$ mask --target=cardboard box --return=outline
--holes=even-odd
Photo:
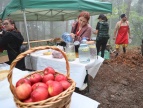
[[[8,54],[7,56],[7,51],[5,50],[1,53],[0,54],[0,63],[3,63],[9,61]]]

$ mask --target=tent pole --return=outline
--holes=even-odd
[[[27,26],[26,15],[24,10],[23,9],[23,14],[25,27],[26,31],[27,38],[29,49],[30,47],[29,36]]]

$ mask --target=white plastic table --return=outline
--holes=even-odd
[[[27,69],[38,70],[44,70],[44,68],[48,67],[46,66],[50,66],[52,67],[59,72],[64,73],[62,74],[66,74],[66,66],[64,57],[63,59],[61,59],[53,58],[52,55],[43,55],[43,52],[45,52],[48,50],[40,50],[42,51],[37,51],[25,57],[25,61],[26,67]],[[79,58],[76,58],[76,60],[71,62],[69,62],[70,68],[70,76],[76,83],[76,87],[81,88],[83,84],[85,77],[87,73],[86,71],[88,71],[88,74],[92,76],[94,78],[96,75],[100,67],[104,60],[102,57],[98,56],[98,60],[96,57],[96,59],[92,59],[89,63],[85,64],[83,64],[79,62]]]

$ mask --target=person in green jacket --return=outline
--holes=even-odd
[[[107,21],[107,17],[105,15],[101,14],[101,16],[100,14],[98,18],[99,20],[98,24],[97,22],[96,31],[92,33],[97,34],[96,41],[97,54],[98,56],[101,48],[101,57],[104,58],[104,52],[106,48],[107,43],[109,38],[109,25]]]

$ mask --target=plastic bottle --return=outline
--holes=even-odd
[[[79,59],[80,63],[86,63],[90,62],[90,56],[89,47],[87,43],[85,42],[87,42],[86,38],[83,38],[79,47],[78,51],[79,55]]]
[[[73,40],[70,34],[66,32],[64,34],[63,32],[62,38],[64,42],[69,43],[69,42],[73,42]]]
[[[94,41],[87,41],[88,47],[89,45],[90,53],[90,59],[95,59],[97,56],[97,51],[96,46]]]

